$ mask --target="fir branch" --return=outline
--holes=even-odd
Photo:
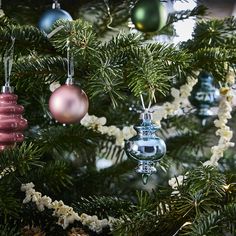
[[[21,57],[14,65],[12,76],[14,79],[13,81],[18,80],[15,82],[17,88],[27,88],[27,90],[34,89],[38,86],[44,81],[44,83],[50,83],[61,78],[66,78],[66,60],[58,56],[52,57],[48,56],[40,57],[35,54],[25,57]]]
[[[108,94],[114,107],[118,106],[117,105],[117,99],[119,100],[124,99],[124,97],[120,91],[121,90],[125,88],[123,81],[123,75],[122,68],[117,64],[111,63],[113,62],[109,60],[111,59],[105,56],[107,55],[101,55],[100,60],[100,62],[96,71],[91,77],[89,83],[89,91],[92,97],[93,98],[94,98],[100,94]]]
[[[16,218],[14,219],[19,218],[20,208],[21,204],[19,199],[16,196],[17,186],[20,186],[13,183],[15,182],[11,181],[7,181],[3,180],[5,181],[0,181],[0,218],[2,223],[5,224],[6,224],[9,219]]]
[[[183,46],[188,48],[193,52],[201,48],[212,48],[216,47],[225,48],[230,48],[234,49],[236,45],[228,44],[227,45],[227,41],[231,38],[235,38],[236,24],[236,20],[232,17],[227,19],[222,20],[218,19],[206,20],[198,21],[195,27],[193,34],[193,39],[189,40],[185,43],[183,43]]]
[[[169,18],[167,23],[165,27],[166,27],[178,21],[187,19],[191,17],[195,17],[197,16],[199,17],[205,15],[206,13],[207,8],[203,5],[199,5],[191,10],[188,10],[176,11],[170,14],[169,13]]]
[[[74,204],[73,207],[76,211],[80,213],[84,213],[92,215],[97,215],[99,219],[100,218],[107,218],[111,216],[115,218],[119,218],[123,214],[124,208],[126,212],[127,211],[132,211],[132,204],[128,201],[126,201],[122,199],[114,197],[107,197],[103,196],[101,197],[95,196],[91,196],[87,198],[80,197],[82,198],[77,202],[79,203]]]
[[[47,39],[36,27],[28,25],[23,25],[13,24],[9,23],[7,19],[6,21],[6,25],[0,25],[0,39],[1,45],[0,47],[1,51],[4,51],[5,46],[11,42],[11,37],[15,37],[15,53],[24,54],[28,54],[30,49],[33,50],[39,51],[45,53],[53,52],[53,50]]]
[[[70,154],[74,153],[75,157],[85,158],[84,161],[88,163],[93,163],[96,156],[97,144],[97,139],[102,136],[98,134],[79,125],[57,126],[52,126],[47,129],[41,130],[41,133],[32,133],[32,137],[35,141],[35,143],[41,147],[44,152],[48,153],[52,153],[59,158],[64,158]],[[87,157],[90,156],[90,158]]]
[[[157,91],[163,93],[167,90],[168,86],[168,77],[166,72],[163,68],[161,63],[155,60],[154,56],[154,52],[150,50],[149,46],[140,47],[135,50],[130,61],[127,66],[127,73],[128,85],[131,90],[135,96],[139,96],[141,92],[142,93],[148,93],[151,98],[153,93]]]
[[[30,144],[24,143],[19,147],[15,147],[14,149],[10,149],[3,151],[5,152],[0,152],[0,172],[4,172],[3,171],[8,168],[10,169],[12,168],[16,170],[20,175],[25,175],[28,171],[34,167],[41,167],[44,165],[43,164],[39,159],[42,154],[42,151],[37,147],[31,143]]]
[[[94,59],[97,53],[96,50],[97,49],[98,41],[93,30],[91,25],[87,22],[80,19],[79,20],[73,21],[66,21],[68,22],[63,21],[59,21],[54,25],[54,29],[58,27],[63,26],[63,28],[57,34],[53,35],[50,40],[55,48],[59,51],[64,53],[67,49],[67,45],[68,41],[72,52],[75,57],[79,60],[85,61],[88,63],[92,63],[93,61],[92,57]]]
[[[226,185],[226,181],[225,176],[216,169],[212,167],[208,166],[201,166],[192,171],[186,174],[187,178],[187,179],[185,184],[188,189],[188,191],[193,192],[197,192],[199,191],[204,192],[205,196],[213,194],[216,198],[221,198],[226,195],[225,194],[224,186]],[[196,181],[191,181],[194,179]]]
[[[33,182],[36,183],[38,188],[42,187],[41,188],[49,192],[58,193],[59,193],[66,190],[64,189],[69,189],[72,185],[73,180],[70,171],[70,165],[68,161],[67,162],[63,160],[56,160],[54,161],[47,161],[47,165],[44,166],[44,168],[35,170],[35,172],[29,174],[28,180]]]
[[[235,204],[230,204],[222,207],[222,209],[210,212],[211,213],[201,215],[190,227],[190,230],[186,233],[180,235],[184,235],[195,236],[210,235],[215,235],[219,236],[224,235],[227,233],[231,234],[229,235],[234,235],[236,231],[235,232],[236,220],[236,204],[234,203]]]
[[[14,227],[14,225],[9,223],[9,224],[0,225],[0,236],[20,236],[20,234],[17,230],[15,225]]]

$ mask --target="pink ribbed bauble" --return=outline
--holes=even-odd
[[[18,96],[14,94],[10,93],[3,93],[1,94],[0,95],[0,150],[5,150],[5,149],[13,146],[17,142],[22,142],[24,139],[23,130],[28,127],[27,126],[27,120],[22,117],[22,113],[24,112],[24,107],[20,105],[17,104],[17,102]]]
[[[84,91],[77,86],[73,85],[69,85],[65,84],[56,89],[52,94],[49,100],[49,109],[54,119],[61,123],[68,124],[76,123],[80,121],[86,114],[88,112],[88,108],[89,104],[87,96]]]

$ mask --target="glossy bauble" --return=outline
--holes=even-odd
[[[144,32],[153,32],[161,29],[166,23],[168,14],[165,8],[159,0],[139,0],[133,8],[132,7],[131,14],[131,19],[137,30]]]
[[[56,89],[52,94],[49,100],[49,108],[52,115],[54,119],[55,119],[59,122],[65,124],[70,124],[79,122],[86,114],[88,112],[88,108],[89,104],[87,96],[84,91],[79,88],[78,86],[65,84]]]
[[[54,8],[56,9],[49,9],[44,12],[41,17],[38,24],[40,30],[48,34],[52,31],[52,27],[55,22],[59,20],[66,20],[71,21],[73,20],[70,14],[66,11],[59,8]]]
[[[17,102],[18,96],[12,93],[1,93],[0,96],[0,150],[5,150],[5,149],[13,146],[17,142],[22,142],[24,139],[23,130],[28,127],[27,126],[27,120],[22,117],[22,113],[24,112],[24,107],[20,105],[17,104]]]
[[[213,115],[212,111],[209,109],[214,106],[219,102],[220,98],[220,94],[219,89],[216,88],[213,84],[213,79],[212,75],[206,72],[201,72],[198,77],[198,81],[196,85],[193,88],[191,95],[189,99],[192,105],[197,108],[197,115],[202,119],[204,119],[208,117]]]
[[[125,148],[126,153],[128,157],[138,162],[138,167],[136,168],[136,172],[142,174],[144,184],[148,183],[147,182],[148,178],[151,174],[156,172],[155,163],[161,159],[165,155],[166,151],[166,146],[164,141],[158,137],[157,138],[156,132],[159,127],[152,123],[151,118],[151,113],[142,113],[142,119],[140,125],[133,126],[137,132],[137,135],[126,141]]]

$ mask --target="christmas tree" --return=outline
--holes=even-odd
[[[122,236],[129,235],[149,236],[154,235],[170,236],[175,235],[236,235],[235,225],[236,221],[235,152],[233,140],[233,131],[235,116],[233,105],[236,55],[236,20],[232,17],[221,19],[201,19],[206,10],[203,6],[198,6],[191,10],[171,12],[165,22],[163,13],[165,4],[157,2],[159,18],[166,23],[155,25],[153,32],[144,32],[153,28],[144,28],[154,23],[145,19],[140,31],[137,16],[133,13],[133,22],[137,29],[129,29],[130,9],[137,3],[130,1],[65,1],[60,4],[72,15],[74,20],[56,22],[48,34],[37,28],[37,23],[46,8],[51,6],[47,1],[22,1],[19,5],[15,0],[4,1],[0,19],[1,74],[3,90],[0,96],[0,200],[0,235],[118,235]],[[199,16],[191,38],[176,45],[171,42],[162,43],[156,39],[156,35],[167,35],[170,40],[174,34],[173,23],[194,16]],[[63,104],[66,97],[76,102],[76,119],[71,122],[71,112],[67,111],[59,116],[54,112],[57,102],[48,103],[56,92],[65,87],[77,88],[63,96],[59,93],[59,107],[64,105],[66,109],[71,106]],[[160,142],[150,152],[151,145],[142,149],[129,148],[137,141],[147,141],[159,138],[165,141],[166,151],[164,158],[164,144]],[[138,162],[128,157],[133,150],[146,154],[145,158]],[[149,161],[148,156],[154,150],[160,154],[161,144],[163,153],[157,159]],[[141,176],[133,170],[141,163],[140,171],[148,184],[143,184]],[[147,140],[147,133],[152,131],[152,137]],[[133,127],[135,124],[137,132],[143,132],[139,137]],[[213,112],[209,109],[213,106],[219,106]],[[86,92],[89,103],[88,114],[86,99]],[[72,97],[79,92],[81,97]],[[132,141],[133,136],[137,137],[136,141]],[[22,135],[24,127],[24,139]]]

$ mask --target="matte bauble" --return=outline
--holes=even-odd
[[[86,114],[88,112],[88,108],[89,104],[87,96],[83,90],[81,90],[78,86],[65,84],[55,90],[52,94],[49,100],[49,108],[52,115],[58,122],[65,124],[70,124],[79,122]]]
[[[153,32],[161,29],[166,23],[168,14],[165,8],[159,0],[139,0],[133,8],[132,7],[131,14],[131,19],[137,30],[144,32]]]
[[[191,95],[189,98],[191,104],[197,108],[197,114],[200,118],[204,119],[208,117],[213,115],[210,109],[212,107],[218,103],[220,99],[220,94],[219,89],[216,88],[213,84],[213,78],[211,74],[203,71],[199,74],[197,83],[193,88]]]
[[[27,126],[27,120],[22,117],[22,114],[24,110],[23,106],[17,104],[17,102],[18,96],[12,93],[3,93],[1,94],[0,95],[0,150],[4,150],[5,149],[13,146],[17,142],[21,142],[24,140],[24,136],[22,132]]]
[[[38,25],[41,31],[46,32],[44,33],[48,34],[51,32],[53,24],[57,21],[60,20],[66,20],[71,21],[73,20],[70,14],[66,11],[59,8],[54,8],[56,9],[49,9],[44,12],[39,21]]]
[[[125,148],[126,153],[128,157],[138,162],[138,167],[136,168],[136,172],[142,174],[144,184],[146,184],[149,176],[157,171],[154,164],[158,161],[165,155],[166,151],[166,146],[164,141],[158,137],[157,138],[156,132],[159,127],[152,123],[151,118],[151,113],[143,113],[142,115],[141,124],[134,126],[135,130],[137,131],[137,135],[126,141]]]

